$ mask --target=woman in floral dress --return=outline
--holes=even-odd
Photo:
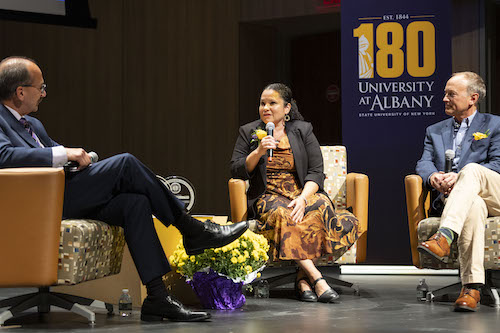
[[[249,180],[250,184],[247,194],[248,200],[249,218],[258,218],[258,229],[269,240],[274,260],[295,260],[299,267],[296,280],[297,298],[302,301],[332,303],[339,298],[338,294],[328,285],[315,265],[317,258],[333,253],[340,254],[346,251],[356,241],[360,234],[357,218],[347,211],[338,212],[329,198],[323,190],[324,177],[322,156],[319,144],[312,131],[312,125],[304,121],[292,96],[290,88],[280,82],[266,86],[261,95],[259,110],[260,119],[240,127],[231,162],[232,177]],[[264,129],[268,122],[273,122],[276,127],[272,136],[264,134],[258,129]],[[266,152],[273,148],[273,158],[269,159]]]

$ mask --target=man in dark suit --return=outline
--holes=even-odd
[[[461,293],[454,305],[454,311],[475,311],[480,300],[479,288],[485,283],[484,262],[484,224],[487,216],[500,216],[500,117],[489,114],[480,113],[476,110],[478,102],[485,97],[486,89],[484,82],[477,74],[470,72],[460,72],[453,75],[446,84],[444,97],[445,111],[451,118],[430,126],[426,130],[423,155],[417,163],[416,171],[423,179],[425,186],[440,193],[438,200],[442,200],[444,204],[439,231],[428,240],[417,247],[420,252],[447,263],[451,243],[457,236],[462,287]],[[452,171],[445,173],[445,151],[451,149],[456,153],[452,163]]]
[[[68,148],[58,144],[49,137],[40,121],[27,115],[38,110],[38,106],[47,93],[41,70],[33,60],[22,57],[10,57],[0,61],[0,168],[15,167],[61,167],[70,160],[79,163],[78,171],[66,174],[65,192],[63,214],[63,218],[92,218],[123,227],[128,246],[141,279],[148,289],[148,295],[142,306],[141,319],[148,321],[167,319],[178,321],[199,321],[211,318],[209,313],[190,311],[169,295],[161,279],[163,275],[170,271],[170,267],[156,234],[152,218],[152,213],[167,226],[173,224],[183,235],[184,245],[188,254],[197,254],[207,248],[223,246],[237,239],[247,228],[247,221],[227,226],[220,226],[213,223],[202,223],[186,214],[182,203],[167,189],[159,182],[154,173],[132,155],[122,154],[91,164],[91,156],[82,148]]]

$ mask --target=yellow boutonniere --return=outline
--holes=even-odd
[[[251,135],[252,138],[251,143],[258,142],[263,139],[263,138],[267,136],[267,132],[264,130],[260,128],[257,128]]]
[[[488,129],[485,133],[477,132],[473,133],[474,140],[476,141],[481,140],[488,137],[490,134],[490,130]]]

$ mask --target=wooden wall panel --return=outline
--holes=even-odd
[[[340,6],[333,6],[322,0],[240,0],[241,5],[240,10],[240,17],[242,21],[250,21],[274,19],[280,18],[301,16],[337,12],[340,10]]]
[[[196,213],[229,214],[227,183],[229,176],[229,161],[237,131],[237,71],[239,2],[231,0],[198,1],[156,0],[89,0],[91,13],[98,21],[97,30],[5,21],[0,21],[0,57],[16,54],[32,57],[39,62],[48,85],[48,96],[41,106],[38,115],[54,139],[68,146],[80,146],[98,152],[101,158],[127,151],[139,157],[158,174],[166,175],[175,174],[185,176],[194,183],[197,191]]]
[[[124,24],[124,82],[124,101],[126,112],[124,131],[124,147],[139,157],[159,175],[183,175],[193,182],[197,191],[197,203],[194,210],[200,213],[228,213],[227,181],[229,177],[229,161],[237,132],[237,105],[238,3],[232,0],[204,1],[153,1],[141,2],[133,0],[125,0],[125,16],[131,24]]]
[[[480,74],[479,46],[480,48],[479,23],[479,0],[452,0],[452,15],[451,19],[452,29],[452,72],[465,71],[473,71]]]
[[[247,23],[241,23],[239,29],[239,124],[241,125],[255,120],[259,118],[258,111],[260,96],[262,90],[267,84],[281,80],[279,73],[279,65],[282,61],[279,56],[279,38],[278,33],[275,28],[262,25]]]
[[[41,104],[36,116],[42,120],[53,139],[67,146],[82,146],[87,149],[97,151],[101,157],[108,156],[121,148],[122,101],[121,96],[121,25],[121,0],[91,1],[93,15],[99,18],[98,30],[5,21],[0,21],[0,34],[2,42],[0,46],[0,58],[12,55],[24,55],[35,59],[43,71],[45,80],[48,85],[47,97]]]

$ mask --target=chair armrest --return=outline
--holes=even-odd
[[[247,205],[246,184],[244,180],[231,178],[228,182],[229,193],[231,210],[231,219],[233,223],[243,221],[247,219],[248,208]]]
[[[346,203],[348,207],[352,207],[353,213],[358,219],[360,228],[364,231],[357,241],[356,262],[360,263],[366,261],[367,241],[368,219],[368,205],[369,183],[369,179],[367,175],[356,173],[348,173],[346,179]]]
[[[421,177],[417,175],[407,175],[405,178],[405,186],[408,221],[410,243],[413,263],[416,267],[420,267],[420,262],[419,255],[417,250],[418,242],[417,226],[420,221],[426,218],[424,206],[425,200],[426,202],[427,192],[423,188],[423,181]]]
[[[45,168],[13,168],[11,169],[0,169],[0,264],[2,270],[0,277],[0,287],[43,286],[49,286],[57,283],[58,254],[60,239],[60,228],[63,208],[64,188],[64,173],[63,169]]]

